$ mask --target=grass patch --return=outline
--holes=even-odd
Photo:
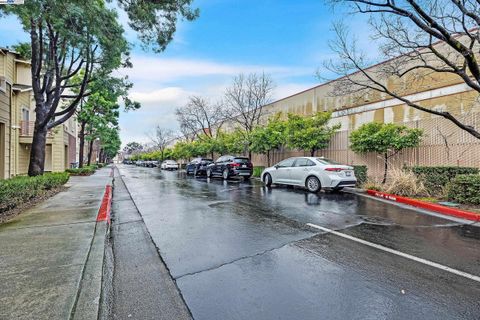
[[[264,166],[255,166],[253,169],[253,177],[260,177],[261,175],[261,174],[265,168]]]

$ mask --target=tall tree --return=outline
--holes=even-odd
[[[143,44],[144,48],[151,47],[157,52],[162,52],[172,40],[176,30],[177,23],[179,18],[189,21],[196,19],[199,15],[199,10],[191,7],[193,0],[116,0],[120,7],[127,13],[129,20],[129,26],[138,33],[139,38]]]
[[[89,87],[90,94],[88,98],[83,98],[77,110],[77,119],[80,127],[79,134],[79,167],[83,167],[84,157],[84,148],[86,137],[93,145],[93,140],[88,135],[93,136],[96,131],[96,125],[100,129],[104,128],[108,123],[115,127],[118,125],[119,108],[118,101],[122,99],[125,111],[140,109],[140,104],[128,98],[128,91],[133,85],[125,78],[117,78],[106,75],[99,75],[94,77],[94,80],[90,82]],[[89,153],[91,156],[91,147]]]
[[[259,74],[252,73],[248,75],[240,74],[234,78],[231,86],[226,89],[225,96],[225,101],[226,105],[225,112],[225,117],[234,123],[244,131],[244,139],[248,143],[250,133],[259,125],[263,114],[263,107],[272,101],[272,96],[275,85],[270,76],[264,73]],[[251,158],[251,153],[249,150],[249,155]]]
[[[121,141],[119,135],[119,131],[118,127],[109,127],[102,131],[99,138],[100,142],[101,153],[100,162],[108,162],[116,156],[120,150],[121,145]]]
[[[290,148],[303,150],[310,153],[310,156],[314,156],[316,151],[327,148],[331,139],[335,133],[340,127],[340,125],[329,126],[328,124],[331,118],[331,113],[327,112],[320,112],[312,116],[303,116],[295,114],[288,114],[288,119],[286,125],[287,144]]]
[[[241,74],[235,77],[230,87],[227,88],[225,93],[226,113],[226,117],[239,125],[245,131],[250,132],[258,125],[263,114],[263,107],[271,102],[274,88],[274,83],[270,76],[264,73],[259,74],[254,73],[247,75]]]
[[[173,138],[173,133],[171,130],[163,128],[158,125],[157,125],[154,130],[153,134],[150,134],[149,137],[154,146],[154,148],[160,151],[161,159],[163,162],[164,158],[164,153],[167,147]]]
[[[126,145],[123,149],[123,151],[127,154],[131,155],[133,154],[137,154],[144,150],[143,145],[137,142],[130,142],[126,144]]]
[[[201,136],[208,138],[214,138],[225,120],[223,115],[221,103],[212,103],[203,97],[197,96],[190,96],[188,102],[185,106],[177,108],[175,112],[176,116],[181,128],[188,132],[193,136],[197,138]]]
[[[379,41],[380,52],[386,62],[370,68],[371,62],[365,53],[358,49],[355,38],[350,35],[347,27],[343,24],[335,24],[334,29],[337,34],[337,40],[332,43],[332,47],[340,59],[326,64],[327,68],[342,78],[337,82],[336,95],[357,93],[361,94],[371,90],[387,94],[418,110],[442,117],[450,121],[476,138],[480,140],[480,130],[473,120],[466,117],[462,119],[456,114],[436,108],[429,108],[407,97],[400,86],[393,86],[389,83],[421,78],[431,81],[430,74],[440,73],[455,78],[464,83],[470,88],[480,94],[480,65],[478,59],[478,49],[480,45],[480,2],[471,0],[434,0],[430,1],[410,0],[330,0],[336,5],[345,5],[350,7],[353,13],[368,15],[373,32],[373,38]]]
[[[418,146],[421,140],[423,134],[422,130],[409,128],[391,123],[387,124],[372,122],[361,126],[350,134],[350,147],[354,152],[363,153],[374,152],[382,155],[384,162],[384,173],[382,183],[385,183],[387,179],[388,165],[390,159],[406,148],[409,148]]]

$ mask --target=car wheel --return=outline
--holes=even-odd
[[[272,184],[272,178],[270,174],[268,173],[266,173],[264,177],[264,184],[268,187],[270,187]]]
[[[223,175],[223,179],[226,180],[229,178],[229,171],[228,169],[224,169],[223,172],[222,177]]]
[[[311,176],[307,178],[306,183],[306,187],[308,190],[309,191],[315,193],[320,191],[321,187],[321,186],[320,182],[318,178],[314,176]]]
[[[207,178],[211,178],[212,177],[212,173],[210,169],[207,169],[206,173],[207,177]]]

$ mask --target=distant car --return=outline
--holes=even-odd
[[[195,176],[201,175],[202,174],[206,174],[206,170],[208,165],[214,162],[213,161],[212,159],[204,158],[196,158],[189,162],[186,166],[186,171],[187,175],[192,174]]]
[[[158,165],[158,161],[148,160],[150,161],[145,161],[144,166],[147,167],[151,168],[159,166]]]
[[[227,155],[219,158],[213,163],[209,164],[206,169],[207,178],[208,177],[220,176],[225,180],[233,176],[242,176],[246,181],[252,176],[253,172],[253,165],[248,157],[239,157]]]
[[[144,161],[140,160],[137,160],[135,163],[135,165],[140,166],[144,166]]]
[[[331,160],[321,157],[294,157],[282,161],[275,165],[264,170],[261,175],[262,180],[267,187],[273,184],[282,184],[306,187],[310,192],[319,192],[321,188],[333,190],[341,190],[345,187],[354,187],[357,181],[353,171],[353,167],[341,164]]]
[[[163,161],[160,167],[161,169],[166,170],[177,170],[179,169],[179,165],[176,161],[172,160],[167,160]]]

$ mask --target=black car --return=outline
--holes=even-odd
[[[213,163],[213,159],[201,158],[196,158],[189,162],[186,166],[186,171],[187,175],[192,174],[195,176],[203,174],[206,174],[206,169],[209,164]]]
[[[213,163],[207,166],[207,170],[206,171],[207,177],[219,176],[226,180],[230,177],[235,176],[242,176],[246,181],[252,176],[253,172],[253,165],[248,157],[238,157],[226,155],[219,158]]]

